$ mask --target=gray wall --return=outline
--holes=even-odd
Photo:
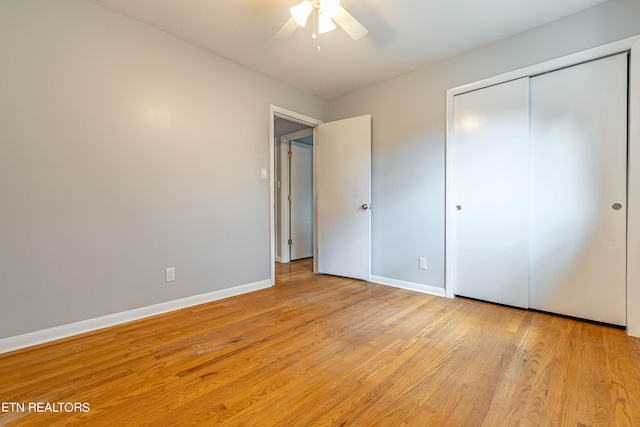
[[[593,8],[403,76],[331,101],[329,105],[330,119],[334,120],[369,113],[373,115],[373,191],[372,258],[374,275],[438,287],[444,286],[445,104],[445,91],[451,88],[640,33],[640,0],[612,0]],[[419,256],[427,256],[429,268],[425,271],[417,269]]]
[[[305,93],[90,3],[77,0],[0,0],[0,183],[1,207],[0,232],[0,338],[8,337],[190,296],[269,279],[269,184],[260,178],[260,167],[269,167],[269,103],[326,120],[328,101]],[[164,267],[176,267],[177,280],[172,284],[164,283]]]

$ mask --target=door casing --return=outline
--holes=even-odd
[[[270,238],[270,279],[271,285],[275,285],[275,277],[276,235],[275,231],[276,213],[276,205],[275,200],[276,196],[275,185],[275,137],[274,122],[276,117],[281,118],[313,128],[322,123],[321,120],[301,114],[291,110],[271,104],[270,106],[269,121],[270,130],[269,141],[269,214]],[[316,253],[315,242],[314,243],[314,255]],[[314,273],[318,268],[314,265]],[[316,263],[314,256],[314,264]]]

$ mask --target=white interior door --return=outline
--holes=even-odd
[[[454,132],[457,205],[456,228],[455,294],[520,307],[528,307],[528,185],[529,87],[528,78],[525,78],[454,96]]]
[[[535,77],[531,79],[532,113],[532,132],[531,299],[532,308],[619,325],[626,325],[626,190],[627,168],[627,53],[618,55]]]
[[[290,250],[290,259],[294,260],[313,257],[313,206],[313,144],[291,140],[290,145],[290,196],[290,237],[291,241]]]
[[[371,115],[356,117],[322,124],[315,128],[314,142],[316,147],[316,208],[317,240],[317,271],[321,273],[370,280],[371,272]]]

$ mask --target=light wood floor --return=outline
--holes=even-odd
[[[310,259],[278,267],[276,287],[3,355],[0,355],[0,402],[88,402],[89,413],[0,413],[0,425],[41,426],[73,425],[92,426],[166,426],[189,425],[304,426],[327,425],[391,426],[640,426],[640,340],[627,337],[621,330],[459,298],[451,300],[353,280],[311,274]]]

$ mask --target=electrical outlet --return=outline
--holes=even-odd
[[[424,257],[420,257],[419,260],[419,269],[423,269],[426,270],[427,268],[427,259]]]
[[[172,268],[166,268],[165,271],[165,278],[166,282],[170,282],[175,281],[175,268],[171,267]]]

